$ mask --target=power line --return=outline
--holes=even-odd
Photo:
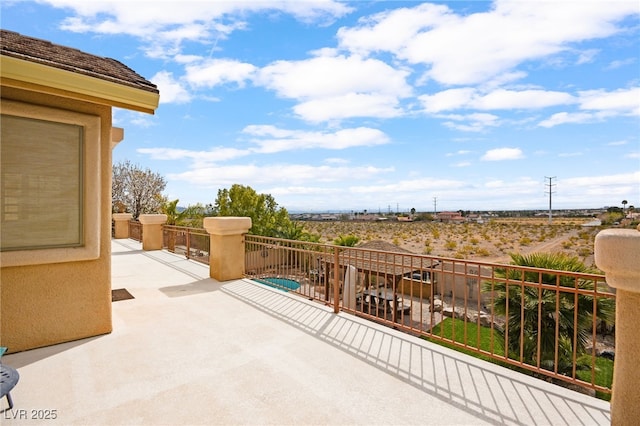
[[[548,193],[549,196],[549,224],[553,223],[552,222],[552,194],[556,192],[554,190],[553,192],[553,187],[557,185],[556,184],[552,184],[552,180],[557,178],[555,177],[546,177],[545,175],[545,179],[549,179],[549,183],[544,185],[548,187],[548,192],[547,191],[544,193]]]

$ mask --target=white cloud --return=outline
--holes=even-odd
[[[263,68],[258,72],[257,83],[276,91],[280,96],[296,99],[304,99],[337,96],[349,93],[374,93],[398,96],[411,96],[412,89],[405,81],[409,71],[395,69],[382,61],[371,59],[365,59],[355,56],[347,57],[343,56],[331,57],[322,56],[299,61],[277,61]]]
[[[381,61],[373,59],[365,59],[355,56],[318,56],[306,60],[296,61],[278,61],[270,64],[258,71],[254,83],[275,91],[279,96],[300,101],[294,108],[294,112],[304,120],[316,122],[353,117],[369,116],[386,118],[398,116],[401,112],[398,107],[399,98],[411,96],[413,90],[406,82],[408,71],[394,68]]]
[[[511,72],[516,67],[529,60],[547,58],[565,51],[577,55],[576,62],[588,60],[594,53],[571,48],[571,44],[610,36],[622,30],[616,25],[626,17],[639,14],[635,2],[585,2],[578,7],[572,2],[526,2],[496,1],[490,11],[463,16],[455,14],[445,6],[424,4],[411,8],[399,8],[363,19],[353,28],[343,28],[337,33],[341,48],[362,54],[381,51],[389,52],[414,64],[423,64],[429,67],[426,76],[444,84],[470,84],[488,81],[502,74]]]
[[[628,141],[624,140],[619,140],[621,141],[614,141],[607,143],[607,146],[620,146],[628,144]]]
[[[363,127],[338,130],[334,132],[317,132],[283,129],[268,125],[251,125],[244,128],[242,133],[252,136],[250,142],[258,146],[255,151],[261,153],[273,153],[285,151],[316,148],[338,150],[361,146],[374,146],[388,143],[389,139],[385,133],[377,129]]]
[[[405,180],[384,184],[371,184],[360,186],[353,186],[349,188],[350,192],[361,194],[385,194],[386,197],[391,194],[412,193],[422,193],[435,190],[441,191],[445,191],[457,189],[462,189],[468,186],[466,182],[455,180],[432,178],[420,178],[422,179]]]
[[[610,63],[606,68],[608,70],[612,70],[620,68],[629,65],[634,64],[637,60],[637,58],[626,58],[628,59],[620,60],[615,60]]]
[[[569,94],[563,92],[539,90],[523,90],[519,91],[499,89],[477,98],[472,101],[472,107],[482,110],[507,109],[536,109],[559,105],[568,104],[575,102],[574,98]]]
[[[565,153],[560,153],[559,152],[558,157],[565,158],[582,156],[584,154],[581,152],[569,152]]]
[[[191,99],[191,95],[182,84],[182,83],[174,79],[172,73],[165,71],[160,71],[151,77],[150,81],[157,85],[160,92],[160,103],[176,103],[180,104],[189,102]]]
[[[190,160],[195,167],[203,167],[208,166],[213,163],[217,163],[243,157],[252,153],[248,150],[224,147],[217,147],[206,151],[168,148],[156,147],[158,148],[141,148],[137,149],[137,153],[148,155],[151,159],[156,160],[174,161],[179,160]]]
[[[245,86],[245,82],[252,77],[256,69],[254,65],[233,60],[225,59],[211,59],[196,63],[186,66],[186,71],[185,80],[195,87],[213,87],[219,85],[230,83],[234,83],[241,87]]]
[[[633,173],[625,173],[612,175],[590,176],[567,178],[562,181],[562,186],[568,190],[580,193],[587,193],[599,196],[607,196],[609,191],[615,191],[618,193],[633,193],[634,187],[637,194],[637,188],[640,187],[640,171]]]
[[[481,158],[482,161],[494,161],[515,160],[525,158],[523,153],[521,149],[517,148],[498,148],[487,151]]]
[[[463,161],[465,162],[460,162],[453,164],[453,167],[458,167],[462,168],[463,167],[467,167],[471,166],[472,163],[467,161]]]
[[[579,112],[573,113],[561,112],[554,114],[549,118],[538,123],[539,126],[549,128],[563,124],[576,124],[596,122],[613,115],[612,113],[601,113]]]
[[[187,3],[176,1],[159,1],[152,4],[145,1],[115,0],[104,1],[68,0],[45,0],[54,7],[71,9],[77,14],[64,20],[62,29],[83,33],[88,32],[107,34],[127,34],[144,39],[149,43],[148,52],[153,56],[164,57],[167,51],[178,53],[178,46],[185,40],[202,42],[220,37],[227,37],[231,32],[247,27],[242,18],[248,13],[271,12],[287,14],[306,23],[316,23],[326,25],[351,12],[352,8],[343,3],[331,0],[319,1],[283,1],[279,0],[245,1],[192,1]]]
[[[580,108],[586,110],[615,111],[619,112],[623,114],[640,115],[640,86],[628,89],[621,89],[610,92],[603,90],[592,90],[579,92],[580,98]]]
[[[426,112],[431,113],[459,109],[494,110],[529,109],[537,109],[554,106],[575,103],[576,99],[572,95],[562,92],[530,89],[517,91],[517,90],[498,89],[482,94],[478,89],[470,88],[457,88],[443,91],[430,95],[423,95],[418,98],[423,104]]]
[[[431,113],[435,113],[443,111],[448,111],[457,109],[466,108],[476,92],[476,89],[472,88],[457,88],[455,89],[450,89],[439,92],[432,95],[422,95],[417,98],[421,101],[426,112]]]
[[[458,151],[454,153],[450,153],[444,154],[448,157],[459,155],[466,155],[471,153],[471,151],[467,150],[458,150]]]
[[[481,113],[474,113],[470,114],[464,115],[457,114],[443,115],[438,117],[450,120],[443,122],[444,126],[462,131],[475,132],[480,132],[489,127],[494,127],[499,125],[499,117],[493,114]]]
[[[374,94],[365,94],[349,93],[341,96],[328,97],[315,99],[297,104],[293,109],[295,113],[303,119],[307,121],[315,123],[357,117],[391,118],[400,116],[403,112],[399,107],[399,103],[397,98],[393,96]]]
[[[592,90],[579,92],[579,101],[581,112],[561,112],[553,114],[552,116],[538,123],[539,126],[549,128],[562,124],[566,124],[570,123],[574,124],[598,122],[610,117],[621,116],[640,116],[640,87],[625,89],[621,89],[609,92],[602,90]]]
[[[360,180],[365,181],[380,175],[392,172],[394,168],[379,168],[368,166],[348,166],[334,167],[327,165],[315,166],[300,164],[272,164],[268,165],[243,164],[239,165],[226,165],[194,169],[181,173],[168,173],[167,178],[174,181],[183,181],[193,185],[204,187],[213,187],[228,186],[238,182],[252,182],[252,185],[270,185],[278,183],[297,185],[316,185],[320,183]]]

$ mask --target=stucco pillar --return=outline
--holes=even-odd
[[[244,236],[252,226],[251,218],[247,217],[209,217],[204,219],[204,227],[210,235],[210,277],[220,281],[225,281],[243,278],[245,271],[245,253]]]
[[[115,225],[114,228],[114,239],[125,239],[129,237],[129,222],[132,218],[132,213],[113,213],[112,216]]]
[[[608,285],[616,289],[615,357],[612,391],[611,410],[612,425],[637,425],[640,418],[640,369],[637,364],[640,356],[640,226],[639,230],[619,229],[604,230],[597,235],[595,241],[595,261],[597,266],[605,272]]]
[[[161,250],[163,245],[163,236],[162,227],[167,221],[167,215],[163,214],[143,214],[139,216],[139,220],[142,225],[142,238],[143,250],[147,251],[156,250]]]

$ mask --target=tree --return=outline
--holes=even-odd
[[[416,209],[415,208],[411,208],[410,213],[411,211],[411,216],[414,216],[416,212]]]
[[[304,229],[304,225],[298,222],[290,221],[289,224],[284,225],[279,228],[276,232],[276,237],[284,239],[303,241],[310,242],[318,243],[320,240],[320,235],[316,234],[312,234]]]
[[[140,214],[149,213],[155,213],[159,212],[163,201],[162,193],[166,186],[166,181],[160,174],[152,172],[149,168],[143,170],[140,166],[133,164],[127,160],[113,165],[112,184],[112,212],[126,211],[132,213],[134,219],[138,218]]]
[[[628,202],[625,198],[624,200],[622,200],[623,209],[622,210],[624,215],[625,212],[625,208],[628,203]]]
[[[252,226],[249,232],[250,234],[274,237],[278,236],[280,232],[291,227],[291,223],[286,209],[278,206],[274,198],[269,194],[258,194],[255,190],[248,186],[235,184],[229,189],[219,189],[214,206],[214,214],[218,216],[229,216],[250,217],[252,221]]]
[[[355,247],[360,240],[356,235],[351,234],[349,235],[340,235],[336,238],[334,240],[334,244],[339,246],[354,247]]]
[[[482,291],[495,291],[494,314],[507,316],[505,330],[496,330],[503,338],[508,329],[508,349],[512,357],[519,358],[521,351],[525,362],[531,365],[537,365],[537,353],[540,352],[540,367],[554,371],[556,346],[558,354],[557,371],[562,374],[571,373],[574,349],[580,364],[580,356],[585,354],[585,347],[591,334],[594,305],[593,297],[587,294],[578,294],[576,299],[575,293],[563,292],[557,294],[555,290],[545,289],[540,290],[532,286],[522,286],[518,283],[511,284],[484,282]],[[561,253],[534,253],[529,255],[511,254],[511,264],[515,265],[583,273],[593,272],[575,257],[571,257]],[[595,290],[593,281],[564,276],[559,277],[555,274],[505,268],[496,271],[497,276],[513,280],[537,283],[540,277],[543,284],[554,285],[558,282],[560,286],[585,290]],[[615,316],[615,300],[606,298],[601,298],[595,301],[595,314],[598,319],[609,324],[613,323]],[[577,320],[574,324],[574,312],[577,312]],[[558,340],[554,337],[558,326]],[[574,343],[574,330],[578,338]],[[522,348],[520,343],[522,334]]]

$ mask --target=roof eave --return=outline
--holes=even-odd
[[[24,88],[30,85],[37,85],[46,92],[66,97],[74,98],[146,113],[153,114],[159,105],[159,94],[155,92],[121,84],[33,62],[23,60],[0,54],[0,74],[2,81],[2,85],[7,86]]]

